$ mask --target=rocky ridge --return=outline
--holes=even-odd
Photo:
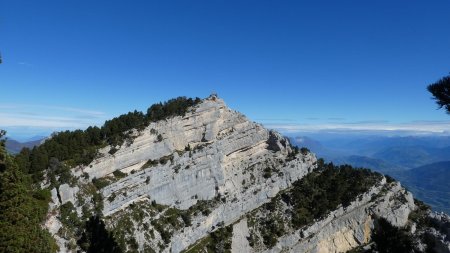
[[[412,195],[397,183],[387,183],[385,178],[349,205],[332,211],[324,218],[300,230],[292,230],[281,236],[274,247],[268,248],[263,245],[250,246],[248,239],[251,233],[257,234],[248,223],[249,215],[256,212],[278,194],[289,189],[292,184],[317,168],[317,160],[313,153],[300,152],[291,146],[288,139],[249,120],[241,114],[228,108],[220,98],[211,96],[192,108],[183,116],[178,116],[152,123],[142,131],[134,131],[131,139],[112,152],[109,146],[100,150],[97,158],[87,166],[80,166],[73,169],[73,176],[78,180],[72,185],[65,184],[51,191],[53,200],[46,225],[57,240],[62,252],[73,252],[77,250],[75,231],[69,230],[61,217],[61,208],[71,203],[80,220],[95,213],[103,215],[108,229],[113,231],[120,244],[128,251],[147,252],[181,252],[186,250],[193,252],[209,234],[227,228],[232,230],[229,246],[232,252],[344,252],[353,248],[370,243],[370,238],[378,217],[383,217],[396,227],[411,225],[408,217],[416,208]],[[435,230],[435,236],[444,246],[448,245],[449,235],[445,235],[441,230]],[[439,216],[439,220],[448,219]]]

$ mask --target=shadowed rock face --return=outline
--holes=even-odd
[[[294,155],[289,140],[274,131],[267,130],[257,123],[250,121],[243,115],[228,108],[222,100],[213,96],[192,108],[184,115],[152,123],[142,131],[134,131],[132,140],[126,142],[112,155],[108,153],[111,147],[106,147],[99,151],[100,155],[89,166],[73,168],[73,173],[78,179],[75,186],[63,185],[52,191],[53,200],[46,225],[57,240],[62,252],[70,251],[67,245],[75,239],[61,233],[62,224],[58,218],[59,206],[70,201],[74,204],[80,217],[88,210],[93,209],[95,187],[91,183],[92,179],[109,179],[108,185],[98,190],[102,198],[100,209],[108,228],[125,241],[134,240],[133,245],[140,251],[151,248],[157,252],[180,252],[199,242],[219,227],[233,226],[233,232],[230,245],[233,252],[279,252],[283,251],[300,252],[342,252],[368,242],[375,216],[383,217],[396,226],[406,225],[410,211],[415,208],[411,195],[398,184],[391,185],[376,199],[372,198],[386,185],[384,181],[349,206],[335,210],[322,220],[301,231],[290,231],[281,237],[276,246],[271,249],[252,248],[248,243],[249,228],[245,217],[298,180],[316,168],[316,158],[312,153]],[[169,212],[186,214],[172,219],[167,219]],[[119,178],[113,175],[117,170],[127,175]],[[207,212],[202,205],[208,205]],[[186,213],[190,216],[187,222]]]

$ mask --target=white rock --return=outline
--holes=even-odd
[[[244,253],[251,252],[251,248],[247,239],[250,236],[247,224],[247,220],[244,218],[237,223],[233,225],[232,248],[232,252],[239,252]]]
[[[71,187],[67,184],[61,184],[59,188],[59,194],[61,202],[61,204],[64,204],[70,201],[70,203],[71,201],[74,205],[76,201],[76,194],[78,193],[79,189],[79,187],[75,186],[76,187]]]

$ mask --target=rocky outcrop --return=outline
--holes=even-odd
[[[238,220],[241,216],[264,203],[314,168],[316,160],[312,154],[300,155],[294,159],[286,160],[286,156],[293,152],[288,140],[277,133],[267,130],[259,124],[250,121],[243,115],[227,108],[221,99],[213,97],[204,100],[184,116],[179,116],[153,123],[141,132],[135,132],[135,138],[121,147],[113,154],[107,153],[112,147],[106,147],[100,150],[100,157],[87,166],[77,168],[74,173],[78,177],[79,185],[74,187],[62,185],[59,190],[61,205],[71,200],[75,205],[81,217],[82,205],[92,196],[84,195],[86,186],[93,179],[110,178],[110,184],[102,189],[103,203],[102,213],[107,217],[126,208],[131,204],[144,200],[149,201],[183,210],[187,209],[201,200],[211,200],[218,196],[224,196],[228,201],[217,206],[205,220],[197,221],[197,227],[185,228],[183,233],[172,235],[171,252],[179,252],[203,237],[218,224],[230,224]],[[128,174],[123,178],[117,180],[114,175],[115,170]]]
[[[265,166],[283,159],[284,155],[291,152],[288,140],[278,135],[278,143],[283,142],[284,146],[277,152],[270,151],[266,143],[270,135],[268,131],[258,124],[249,121],[242,115],[226,108],[221,99],[207,100],[184,117],[176,117],[166,121],[153,123],[138,136],[130,146],[122,148],[113,155],[107,155],[93,162],[92,166],[87,167],[83,171],[89,173],[90,178],[106,176],[116,170],[129,173],[128,176],[102,189],[102,195],[111,201],[105,201],[103,213],[108,216],[137,199],[145,197],[164,205],[174,206],[180,209],[187,209],[199,200],[210,200],[218,194],[225,195],[231,199],[235,198],[238,200],[224,209],[237,210],[249,210],[271,196],[308,172],[315,160],[313,156],[304,157],[304,162],[292,161],[288,163],[272,165],[279,167],[283,174],[280,179],[274,180],[255,176],[253,170],[260,170]],[[161,161],[161,157],[167,160],[143,169],[148,161]],[[163,135],[163,141],[157,142],[154,132]],[[251,192],[261,190],[256,196]]]
[[[52,202],[46,226],[57,239],[62,251],[75,251],[73,233],[67,232],[58,215],[61,204],[72,202],[79,217],[85,217],[101,211],[107,226],[126,247],[133,247],[139,251],[150,249],[160,252],[179,252],[200,244],[212,231],[232,225],[231,251],[236,252],[342,252],[369,242],[375,219],[381,216],[395,226],[404,226],[408,221],[408,215],[415,207],[412,195],[397,184],[383,181],[345,208],[341,207],[330,212],[328,216],[301,230],[289,232],[280,237],[275,247],[268,249],[251,248],[248,238],[251,233],[245,216],[269,201],[279,193],[290,188],[294,182],[300,179],[317,167],[316,156],[308,152],[299,152],[291,147],[288,139],[249,120],[243,115],[228,108],[221,99],[213,96],[193,107],[183,116],[178,116],[152,123],[142,131],[134,130],[132,137],[114,152],[108,152],[113,148],[109,146],[99,150],[99,156],[87,166],[74,167],[73,174],[78,179],[74,187],[65,184],[52,191]]]

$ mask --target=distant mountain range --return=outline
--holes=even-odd
[[[31,148],[32,148],[35,146],[40,145],[45,138],[46,137],[41,137],[39,138],[34,138],[31,140],[24,142],[20,142],[16,140],[7,138],[9,139],[6,140],[6,148],[8,152],[12,154],[16,154],[20,152],[24,147]]]
[[[430,204],[435,210],[450,213],[450,137],[446,136],[419,136],[395,137],[373,136],[328,136],[323,137],[317,136],[313,138],[309,136],[294,137],[290,139],[295,145],[307,147],[321,157],[336,164],[349,164],[353,166],[368,168],[394,177],[411,190],[416,197]]]
[[[372,155],[375,158],[382,159],[392,163],[398,165],[404,166],[409,168],[413,168],[441,161],[450,160],[450,147],[439,148],[419,146],[397,146],[393,147],[389,147],[382,150]]]
[[[422,166],[406,171],[393,173],[394,177],[398,178],[404,185],[408,187],[410,191],[414,193],[415,196],[440,211],[445,211],[446,213],[450,213],[450,161],[443,161]]]
[[[334,158],[329,161],[333,161],[336,164],[349,164],[353,166],[358,167],[371,168],[379,172],[386,174],[392,174],[392,172],[400,171],[404,171],[410,169],[405,167],[394,164],[382,159],[356,155],[349,155],[351,156],[346,156],[339,158]]]

